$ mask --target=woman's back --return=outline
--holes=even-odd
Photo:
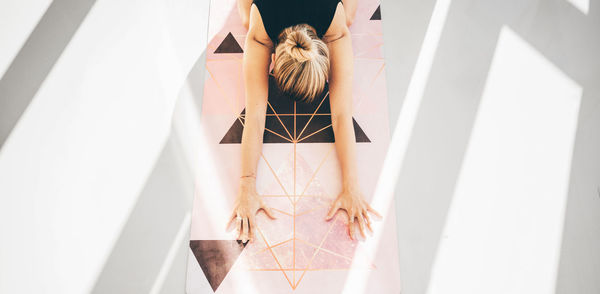
[[[332,21],[338,4],[341,0],[253,0],[260,13],[265,30],[275,45],[278,41],[278,37],[281,31],[288,27],[299,24],[307,24],[313,27],[316,31],[318,37],[321,38],[327,31]]]

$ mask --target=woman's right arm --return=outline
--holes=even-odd
[[[245,88],[245,115],[241,146],[241,175],[238,194],[232,215],[232,220],[239,216],[242,222],[237,224],[239,232],[238,239],[244,242],[253,238],[255,225],[255,215],[258,210],[263,209],[269,217],[274,218],[270,210],[264,203],[257,193],[255,184],[256,176],[256,168],[261,154],[268,95],[268,73],[271,57],[272,45],[265,31],[256,6],[252,5],[250,16],[250,28],[246,38],[243,61],[243,76]]]
[[[245,28],[248,29],[249,27],[250,17],[250,13],[253,1],[254,0],[238,0],[237,2],[238,10],[240,17]]]

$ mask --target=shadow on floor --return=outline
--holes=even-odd
[[[19,119],[34,97],[42,84],[82,23],[96,0],[54,0],[51,4],[14,59],[3,76],[0,80],[0,149],[17,123]]]

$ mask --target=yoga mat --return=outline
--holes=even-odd
[[[240,175],[240,144],[244,121],[244,89],[242,75],[243,46],[246,32],[239,18],[235,0],[213,0],[210,5],[210,11],[205,81],[201,118],[203,150],[200,176],[196,179],[187,274],[187,293],[322,293],[341,293],[345,288],[350,268],[360,271],[369,293],[400,293],[394,202],[391,202],[383,225],[378,228],[384,231],[375,252],[368,252],[364,242],[350,239],[347,232],[347,215],[342,211],[338,212],[334,220],[324,221],[330,204],[341,190],[341,173],[335,150],[327,90],[311,104],[297,103],[281,94],[270,79],[268,105],[262,155],[257,168],[257,191],[274,212],[278,219],[272,221],[261,212],[257,215],[257,229],[254,242],[244,245],[237,242],[235,232],[226,232],[225,227],[231,213]],[[360,185],[367,201],[371,200],[378,180],[390,139],[388,117],[381,17],[378,0],[360,0],[354,23],[351,27],[354,53],[353,112]]]

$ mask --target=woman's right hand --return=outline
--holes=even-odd
[[[270,209],[261,198],[256,191],[253,178],[242,178],[240,184],[240,188],[235,202],[232,214],[227,226],[228,228],[230,226],[232,221],[234,221],[238,232],[237,240],[241,240],[244,244],[248,241],[252,242],[255,235],[256,227],[256,223],[255,216],[258,210],[264,210],[265,214],[272,219],[275,219],[275,217]]]

